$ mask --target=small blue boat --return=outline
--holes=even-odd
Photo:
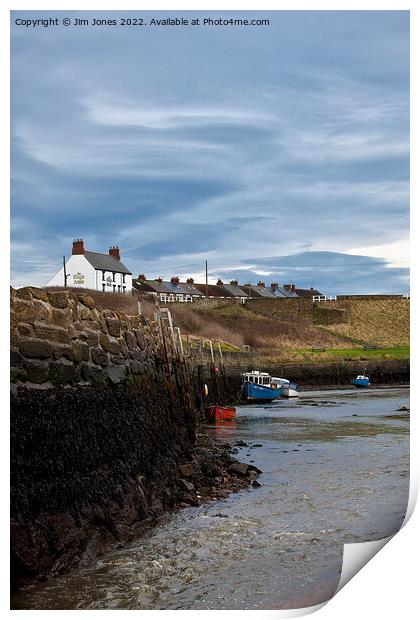
[[[242,392],[243,398],[249,402],[258,402],[262,403],[266,402],[270,402],[277,398],[280,398],[282,392],[282,388],[273,382],[271,376],[267,373],[256,371],[242,373],[243,381],[243,385]]]
[[[359,388],[365,388],[370,386],[369,378],[365,375],[359,375],[354,379],[352,381],[352,385],[353,385]]]

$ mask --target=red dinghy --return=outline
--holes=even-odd
[[[236,407],[224,407],[217,405],[209,407],[206,407],[206,414],[207,420],[211,421],[220,420],[228,420],[233,419],[236,415]]]

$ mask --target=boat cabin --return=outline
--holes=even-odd
[[[271,383],[271,377],[268,373],[256,371],[249,372],[243,373],[243,378],[244,382],[249,382],[261,385],[265,385],[269,386]]]

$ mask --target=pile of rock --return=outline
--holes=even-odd
[[[262,486],[256,479],[262,471],[252,464],[239,462],[232,457],[233,447],[228,443],[221,443],[207,435],[198,434],[193,457],[190,462],[182,464],[178,467],[180,478],[180,500],[177,507],[196,506],[203,501],[216,500],[226,497],[229,493],[238,491],[251,484],[255,487]]]

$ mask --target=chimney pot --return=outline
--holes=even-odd
[[[171,281],[174,285],[178,285],[179,283],[179,277],[173,277],[172,276]]]
[[[238,286],[238,280],[234,279],[235,280],[231,280],[230,284],[233,286]]]
[[[138,280],[145,281],[146,281],[146,276],[143,274],[139,274],[138,279]]]
[[[272,283],[271,284],[271,289],[273,290],[277,290],[278,288],[278,283],[274,282]]]
[[[159,277],[154,280],[160,283],[164,282],[162,281],[164,280],[160,277]]]
[[[194,279],[190,277],[191,278],[188,278],[186,282],[189,284],[194,284]]]
[[[265,283],[261,281],[259,281],[257,285],[257,286],[261,288],[265,288]]]
[[[217,280],[217,284],[218,286],[222,286],[224,285],[222,280],[220,278]]]

